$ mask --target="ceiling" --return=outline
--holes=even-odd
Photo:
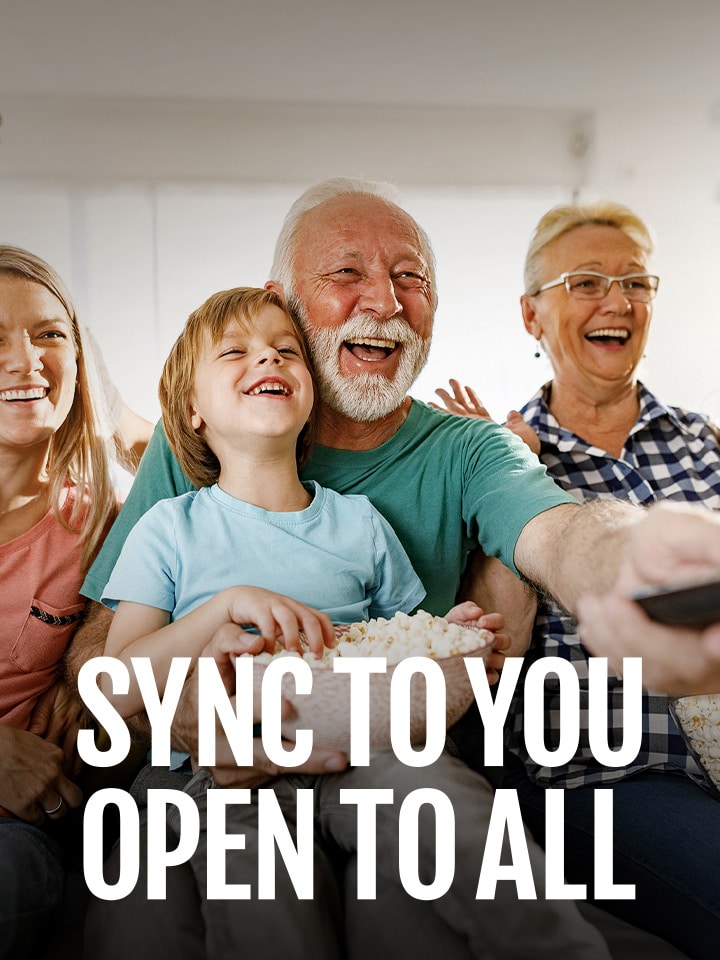
[[[640,108],[665,103],[691,103],[720,112],[720,2],[712,0],[523,0],[197,0],[0,0],[0,113],[3,96],[22,97],[212,100],[276,104],[283,102],[322,105],[502,108],[521,107],[591,109],[600,103],[638,104]]]

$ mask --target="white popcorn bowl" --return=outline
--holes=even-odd
[[[335,672],[330,664],[312,666],[312,690],[310,694],[296,694],[294,676],[286,674],[282,683],[282,693],[292,708],[282,724],[282,733],[287,739],[295,740],[297,730],[312,729],[314,746],[349,752],[351,740],[351,677],[346,673]],[[474,649],[444,658],[422,657],[440,668],[444,682],[445,699],[444,726],[445,731],[462,717],[475,698],[464,657],[487,659],[491,652],[493,636],[489,631],[477,631],[478,646]],[[385,673],[372,673],[369,678],[369,748],[383,749],[391,748],[391,687],[398,664],[387,664]],[[425,678],[417,673],[410,682],[409,710],[396,716],[411,744],[425,743],[427,719],[435,714],[428,710]],[[267,662],[255,662],[254,667],[254,689],[260,692]],[[408,681],[399,679],[398,683],[406,686]]]
[[[682,736],[691,755],[695,760],[707,785],[714,791],[720,791],[720,693],[676,698],[669,701],[668,709]]]

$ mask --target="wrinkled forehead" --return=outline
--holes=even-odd
[[[356,253],[369,257],[376,253],[392,257],[406,257],[418,259],[432,275],[434,271],[433,257],[427,237],[411,216],[395,204],[378,197],[360,194],[327,200],[306,212],[299,223],[295,238],[295,256],[305,260],[318,258],[324,253]]]

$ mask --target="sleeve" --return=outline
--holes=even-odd
[[[176,558],[174,527],[174,514],[170,502],[156,504],[138,521],[128,535],[107,584],[101,592],[101,602],[114,610],[121,600],[128,600],[171,612],[175,609]]]
[[[98,555],[85,578],[81,591],[88,598],[99,601],[128,535],[140,518],[158,501],[180,495],[194,489],[183,473],[169,446],[161,421],[159,421],[143,457],[129,494]]]
[[[497,557],[517,575],[514,559],[515,545],[525,525],[536,516],[557,506],[568,503],[577,506],[577,500],[562,489],[548,474],[545,467],[521,440],[504,427],[484,422],[482,431],[468,431],[467,436],[472,441],[466,444],[463,454],[463,518],[470,535],[476,538],[487,555]],[[473,433],[481,442],[473,442]]]
[[[392,618],[398,611],[410,613],[421,603],[425,596],[426,592],[395,532],[387,521],[378,511],[371,507],[371,521],[373,526],[376,557],[376,573],[370,599],[369,615],[373,618],[380,617]]]

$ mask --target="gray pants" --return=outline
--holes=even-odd
[[[400,807],[407,794],[422,788],[436,788],[448,797],[454,810],[456,842],[454,880],[446,895],[420,904],[447,938],[465,946],[469,957],[500,957],[517,960],[564,957],[580,960],[609,960],[610,954],[598,933],[582,919],[574,903],[542,900],[544,857],[538,846],[527,836],[538,895],[537,900],[519,900],[514,882],[498,882],[494,901],[474,899],[494,795],[486,780],[446,752],[431,768],[405,767],[388,751],[375,754],[370,765],[324,776],[286,775],[271,784],[288,823],[294,819],[298,788],[312,788],[316,830],[314,899],[299,901],[279,853],[276,857],[277,890],[274,900],[206,900],[207,796],[214,783],[210,775],[201,770],[186,788],[200,809],[201,838],[192,860],[206,924],[206,947],[209,960],[236,956],[238,948],[265,958],[295,955],[337,960],[355,950],[350,938],[344,939],[340,886],[335,880],[334,866],[357,851],[357,807],[339,802],[340,789],[392,789],[395,802],[377,806],[377,871],[386,886],[402,889],[399,873],[400,852],[398,823]],[[226,854],[226,882],[249,885],[257,891],[258,804],[227,806],[226,831],[245,834],[245,848]],[[435,876],[435,815],[426,805],[420,812],[418,875],[428,882]],[[383,900],[356,902],[365,924],[393,923]],[[404,930],[406,950],[411,942],[415,953],[421,945],[420,930]],[[351,922],[355,908],[349,895],[345,903]],[[510,849],[505,848],[503,862],[510,862]],[[354,887],[353,870],[349,870],[350,890]],[[171,812],[169,825],[178,824]]]
[[[338,775],[282,777],[272,786],[292,823],[297,787],[313,787],[316,821],[314,900],[298,900],[278,859],[276,874],[278,885],[275,900],[207,900],[205,896],[204,826],[192,870],[186,864],[169,870],[166,901],[147,901],[142,879],[130,897],[115,902],[93,901],[88,912],[85,953],[88,960],[153,960],[165,956],[182,956],[184,960],[248,959],[379,960],[393,956],[412,956],[414,960],[457,960],[510,958],[576,957],[585,960],[678,960],[682,955],[655,938],[609,918],[612,923],[611,952],[596,929],[583,920],[575,904],[565,901],[517,900],[514,883],[499,882],[495,901],[474,900],[493,796],[486,780],[447,754],[432,768],[415,769],[399,764],[391,754],[379,754],[369,768],[355,768]],[[455,880],[449,892],[439,900],[424,902],[407,895],[398,879],[397,813],[404,796],[423,786],[441,789],[452,801],[456,822]],[[377,824],[377,897],[373,902],[356,899],[355,807],[337,803],[339,788],[392,788],[396,803],[379,808]],[[227,831],[245,834],[245,849],[226,854],[226,882],[257,884],[257,806],[228,806]],[[141,776],[147,786],[184,786],[199,805],[202,823],[211,778],[201,771],[192,781],[148,768]],[[431,817],[421,827],[420,873],[434,876],[434,824]],[[544,864],[543,852],[528,838],[538,896],[542,895]],[[116,852],[105,867],[108,883],[117,869]],[[592,919],[605,920],[602,911],[596,911]]]

